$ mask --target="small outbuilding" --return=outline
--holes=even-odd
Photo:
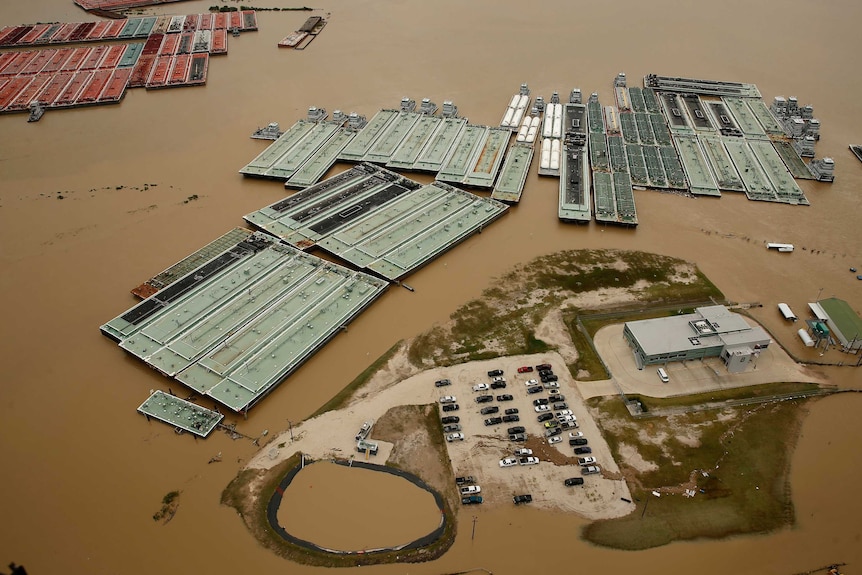
[[[862,349],[862,319],[850,306],[846,301],[832,297],[809,305],[818,318],[825,317],[825,322],[828,327],[832,337],[843,347],[844,351],[855,353]]]

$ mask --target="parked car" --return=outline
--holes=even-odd
[[[582,467],[581,470],[582,475],[584,475],[597,474],[601,472],[600,467],[596,466],[585,466],[587,467]]]
[[[557,381],[548,381],[543,384],[546,389],[558,389],[559,385]]]
[[[548,421],[544,422],[544,427],[547,429],[554,428],[559,426],[559,423],[555,421]]]
[[[517,369],[518,374],[519,373],[526,373],[534,371],[532,366],[522,366]]]
[[[495,381],[491,383],[490,388],[493,389],[497,389],[506,388],[507,386],[506,382],[504,381]]]
[[[569,415],[565,415],[563,416],[559,416],[556,418],[558,422],[562,423],[565,422],[569,423],[571,422],[575,422],[576,420],[575,416]]]
[[[574,486],[583,485],[584,483],[584,478],[574,477],[573,478],[569,478],[564,481],[565,486]]]
[[[565,396],[557,390],[551,389],[553,390],[549,390],[549,400],[552,402],[561,402],[565,401]]]
[[[539,373],[540,377],[543,375],[548,375],[553,374],[553,372],[551,368],[545,368],[547,369],[542,369],[538,370],[538,375]]]
[[[575,438],[569,440],[569,444],[572,446],[580,446],[587,445],[589,441],[585,438]]]
[[[504,382],[507,380],[502,376],[495,376],[493,377],[492,378],[492,383],[495,382]]]
[[[534,465],[539,463],[539,458],[530,456],[531,457],[523,457],[518,460],[519,465]]]
[[[515,414],[516,415],[504,415],[502,418],[503,422],[509,423],[513,422],[517,422],[521,419],[519,419],[519,415]]]
[[[572,410],[568,409],[565,409],[557,411],[556,415],[558,416],[573,415],[573,414]]]
[[[554,374],[543,374],[540,378],[541,382],[543,383],[554,382],[558,381],[558,376]]]
[[[582,446],[584,447],[578,447],[574,449],[574,454],[577,455],[581,455],[588,454],[592,453],[591,447],[587,446]]]
[[[578,421],[561,421],[560,424],[561,428],[565,430],[570,429],[578,428],[579,426],[577,422]]]
[[[473,476],[460,476],[455,478],[456,484],[457,485],[462,486],[460,485],[470,484],[474,482],[475,480]]]
[[[569,438],[572,439],[584,437],[584,435],[582,432],[578,431],[579,432],[570,432],[568,435]]]
[[[553,407],[554,410],[564,410],[568,408],[568,404],[565,402],[557,402],[559,403],[554,403],[552,407]]]
[[[562,441],[562,438],[559,436],[553,436],[548,439],[548,443],[550,444],[554,444],[558,443]]]
[[[451,385],[451,380],[447,379],[436,380],[435,385],[437,387],[441,387]]]
[[[526,381],[525,382],[525,386],[529,387],[530,386],[538,384],[538,381],[534,379],[530,379]]]
[[[511,434],[524,433],[526,429],[522,426],[515,426],[507,429],[507,433]]]
[[[544,398],[539,398],[534,400],[533,401],[533,405],[536,406],[542,405],[546,405],[549,403],[548,399]]]
[[[455,433],[449,434],[446,438],[448,442],[460,441],[464,441],[464,437],[463,433],[458,432],[460,433]]]
[[[526,434],[522,433],[517,433],[513,434],[509,434],[509,441],[516,442],[522,442],[526,441]]]
[[[485,391],[489,389],[491,389],[490,388],[489,384],[484,383],[480,383],[473,386],[472,389],[474,392]]]
[[[492,414],[500,412],[499,411],[499,407],[495,406],[490,406],[481,409],[480,414],[484,415],[488,415]]]
[[[518,408],[509,408],[503,412],[507,415],[511,415],[520,413]],[[498,401],[500,401],[499,397],[498,396]]]
[[[519,448],[514,451],[514,454],[518,456],[529,456],[533,455],[533,453],[531,449],[525,448]]]
[[[531,387],[527,388],[527,393],[529,394],[533,394],[540,393],[543,391],[543,387],[540,385],[536,385]]]
[[[481,487],[477,485],[471,485],[467,486],[461,487],[460,492],[462,496],[477,494],[481,492]]]
[[[553,427],[555,428],[548,429],[545,433],[546,437],[550,437],[561,434],[563,430],[559,427]]]
[[[460,420],[458,416],[445,416],[441,418],[441,423],[444,424],[450,424],[459,423]]]
[[[459,405],[456,403],[452,403],[450,404],[446,404],[442,406],[442,411],[445,412],[449,412],[456,411],[460,409]]]
[[[491,401],[495,398],[491,395],[480,395],[482,396],[477,396],[475,399],[476,403],[486,403]]]
[[[502,423],[502,418],[500,417],[493,417],[491,418],[485,419],[484,424],[486,426],[491,426],[496,425]]]
[[[483,500],[482,496],[476,495],[472,495],[470,496],[461,498],[462,504],[466,505],[475,504],[482,504]]]
[[[548,370],[552,369],[552,368],[551,364],[544,363],[546,364],[541,364],[536,366],[536,370]]]
[[[499,466],[502,467],[507,467],[514,466],[518,464],[518,459],[514,457],[506,457],[508,458],[501,459],[499,462]]]
[[[508,394],[501,394],[503,395],[498,395],[496,398],[497,401],[511,401],[514,399],[512,395]]]
[[[545,412],[536,417],[538,418],[537,419],[540,423],[552,420],[554,419],[553,413]]]
[[[458,424],[448,424],[450,425],[445,425],[443,428],[444,433],[448,433],[461,431],[462,427]]]
[[[513,497],[513,500],[516,505],[528,503],[532,502],[532,498],[530,494],[523,494],[521,495],[517,495]]]
[[[583,458],[578,458],[578,464],[582,466],[587,466],[595,464],[597,460],[596,459],[595,457],[581,457]]]
[[[535,412],[539,413],[546,412],[550,411],[550,407],[547,405],[539,405],[534,407]]]
[[[504,372],[500,369],[496,369],[492,370],[487,372],[487,373],[489,377],[500,376],[502,376]]]
[[[455,403],[457,400],[455,396],[444,396],[439,399],[439,403],[444,404],[451,403]]]

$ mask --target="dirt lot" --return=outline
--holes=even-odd
[[[345,409],[324,413],[293,428],[293,442],[289,433],[283,433],[268,444],[248,465],[253,468],[270,468],[299,450],[316,458],[362,456],[356,453],[354,435],[364,421],[379,419],[393,406],[436,403],[442,395],[456,395],[460,409],[450,413],[459,417],[466,440],[447,444],[455,475],[473,475],[482,489],[485,505],[511,505],[512,494],[531,493],[535,507],[573,512],[590,519],[618,517],[630,513],[635,507],[621,498],[631,499],[628,488],[619,474],[619,470],[567,371],[561,356],[555,353],[509,357],[428,370],[405,377],[410,371],[403,352],[398,352]],[[574,460],[566,431],[560,444],[548,445],[542,424],[538,420],[531,401],[548,393],[528,395],[524,382],[537,374],[516,374],[520,365],[535,365],[550,362],[559,378],[560,390],[573,411],[603,474],[586,477],[584,487],[565,487],[562,481],[569,477],[581,477],[580,467]],[[507,388],[493,390],[494,396],[506,393],[515,396],[513,401],[476,404],[472,385],[491,382],[486,372],[493,369],[503,369],[507,382]],[[490,405],[499,405],[501,413],[506,408],[518,408],[521,421],[486,427],[479,409]],[[542,461],[537,465],[500,468],[499,459],[511,455],[517,447],[530,447]],[[523,425],[528,435],[527,444],[515,444],[508,441],[507,427]],[[389,459],[393,444],[381,441],[378,454],[371,459],[379,464]],[[445,378],[452,380],[451,386],[436,388],[433,382]]]

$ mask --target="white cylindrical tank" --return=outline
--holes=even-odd
[[[513,124],[512,119],[513,121],[513,117],[515,110],[512,108],[508,108],[504,117],[502,124],[502,126],[512,126]]]
[[[522,126],[519,131],[516,138],[516,141],[521,142],[527,141],[526,140],[528,136],[529,128],[529,127],[525,126]]]
[[[552,131],[552,137],[558,138],[562,137],[562,116],[555,116]]]
[[[560,153],[561,149],[560,140],[555,140],[552,140],[550,160],[550,168],[553,170],[560,170]]]
[[[531,127],[536,127],[537,129],[541,122],[541,118],[537,115],[532,117],[531,123]]]
[[[542,130],[542,134],[544,138],[550,138],[551,136],[553,121],[553,111],[551,106],[547,107],[545,112],[543,126]]]
[[[511,126],[517,126],[520,124],[522,117],[524,113],[524,109],[518,107],[514,112],[511,122]]]
[[[806,347],[814,347],[814,342],[805,329],[800,328],[797,332],[800,338],[803,342]]]
[[[518,105],[518,108],[524,110],[526,109],[530,99],[528,95],[521,95],[520,98]]]
[[[521,95],[519,94],[515,94],[512,99],[509,106],[511,108],[516,108],[520,101]]]
[[[536,141],[535,140],[537,135],[538,128],[535,126],[531,126],[528,131],[528,132],[526,136],[526,140],[528,143],[532,143]]]
[[[551,141],[546,138],[542,140],[541,153],[541,159],[540,166],[544,169],[550,168],[551,148]]]

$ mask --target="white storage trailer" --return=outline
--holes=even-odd
[[[792,321],[797,321],[797,317],[786,303],[779,303],[778,308],[784,317],[786,319]]]

